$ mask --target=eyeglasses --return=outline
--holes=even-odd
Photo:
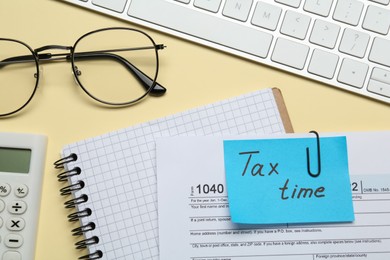
[[[109,106],[126,106],[134,104],[148,95],[160,96],[167,92],[165,88],[156,82],[159,68],[158,51],[166,47],[162,44],[156,44],[150,36],[143,32],[136,29],[117,27],[96,30],[83,35],[71,46],[50,45],[35,49],[20,41],[12,39],[0,38],[0,117],[11,115],[23,109],[30,102],[37,90],[40,74],[39,63],[63,60],[70,62],[75,80],[85,93],[94,100]],[[50,53],[46,51],[55,49],[70,51],[65,53]]]

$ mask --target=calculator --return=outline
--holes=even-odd
[[[8,133],[0,132],[0,260],[25,260],[34,259],[37,234],[38,218],[39,214],[44,167],[46,155],[47,137],[43,135],[19,133]]]

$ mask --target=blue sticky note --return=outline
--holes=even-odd
[[[316,177],[309,176],[307,166],[306,148],[309,147],[311,173],[318,173],[317,147],[316,138],[263,139],[259,140],[224,140],[224,158],[228,197],[231,218],[232,222],[246,224],[308,223],[325,222],[353,222],[354,217],[348,167],[346,137],[320,137],[321,173]]]

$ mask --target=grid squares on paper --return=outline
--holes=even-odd
[[[79,210],[88,207],[93,211],[92,215],[82,219],[82,223],[95,222],[97,228],[89,233],[88,237],[95,235],[100,238],[100,243],[89,247],[91,252],[97,249],[104,251],[104,259],[149,259],[158,260],[158,241],[157,188],[155,168],[155,138],[164,136],[185,135],[189,136],[194,135],[229,134],[234,135],[248,133],[283,133],[284,129],[273,94],[271,89],[266,89],[183,112],[113,132],[66,146],[62,152],[65,156],[73,152],[78,154],[79,160],[69,164],[69,167],[77,166],[82,169],[81,175],[70,178],[70,182],[74,183],[82,179],[85,183],[85,188],[74,195],[78,196],[85,193],[89,196],[88,202],[80,206]]]

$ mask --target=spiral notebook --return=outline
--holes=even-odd
[[[71,232],[75,235],[80,235],[80,241],[75,244],[77,249],[89,249],[87,254],[80,259],[149,259],[158,260],[159,254],[157,199],[157,182],[155,167],[155,138],[166,136],[185,136],[231,134],[237,135],[250,133],[263,134],[292,132],[291,123],[279,89],[274,88],[261,90],[151,121],[67,145],[63,149],[61,154],[62,158],[55,163],[55,168],[64,168],[63,172],[58,175],[59,181],[68,182],[61,190],[61,195],[72,197],[64,204],[68,208],[76,208],[75,212],[68,216],[68,221],[79,221],[80,226]]]

